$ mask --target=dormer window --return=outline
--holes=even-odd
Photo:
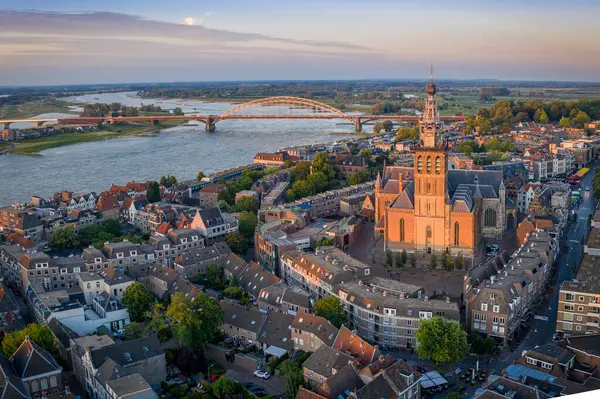
[[[194,242],[198,241],[198,236],[192,236],[191,239],[192,237],[192,242]]]
[[[187,242],[187,238],[183,237],[185,238],[181,238],[181,243],[186,244]]]
[[[168,250],[170,247],[170,245],[168,244],[163,244],[163,249],[164,249]]]
[[[130,256],[137,256],[137,251],[135,250],[131,251],[130,252]]]
[[[116,255],[117,259],[120,259],[124,257],[124,254],[122,253],[117,253]]]

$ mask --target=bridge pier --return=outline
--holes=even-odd
[[[41,128],[45,122],[46,121],[40,121],[36,122],[36,128]]]
[[[362,124],[360,119],[358,118],[357,118],[354,123],[355,123],[355,132],[357,133],[361,133],[362,131]]]
[[[214,132],[216,129],[216,121],[211,117],[210,117],[206,120],[205,125],[205,131],[208,132]]]
[[[157,126],[159,125],[160,121],[155,119],[154,119],[150,122],[152,122],[152,125]]]

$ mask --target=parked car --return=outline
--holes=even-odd
[[[221,376],[221,375],[213,373],[213,374],[210,375],[210,382],[213,383],[218,380]]]
[[[266,371],[262,370],[257,370],[254,372],[254,376],[264,379],[267,379],[271,377],[270,373]]]

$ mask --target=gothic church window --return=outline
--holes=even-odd
[[[423,163],[422,156],[420,156],[418,157],[417,166],[418,172],[422,172],[423,168]]]
[[[405,241],[405,223],[403,217],[400,221],[400,241],[403,242]]]
[[[459,223],[457,222],[455,222],[454,229],[454,246],[459,246],[459,238],[460,234],[459,229]]]
[[[427,169],[427,173],[431,173],[431,169],[432,163],[431,158],[429,155],[427,158],[427,166],[426,164]]]
[[[487,227],[495,227],[497,222],[497,213],[495,209],[493,208],[488,208],[485,210],[484,217],[484,225]]]
[[[436,156],[435,167],[435,172],[436,174],[440,174],[441,172],[441,160],[439,156],[437,158]]]

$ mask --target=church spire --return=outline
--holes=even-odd
[[[442,142],[441,125],[439,117],[439,113],[436,99],[437,87],[434,83],[433,74],[434,70],[432,65],[430,71],[430,80],[427,84],[425,90],[428,96],[425,105],[423,114],[420,121],[420,135],[422,142],[422,146],[431,148],[442,146]]]

